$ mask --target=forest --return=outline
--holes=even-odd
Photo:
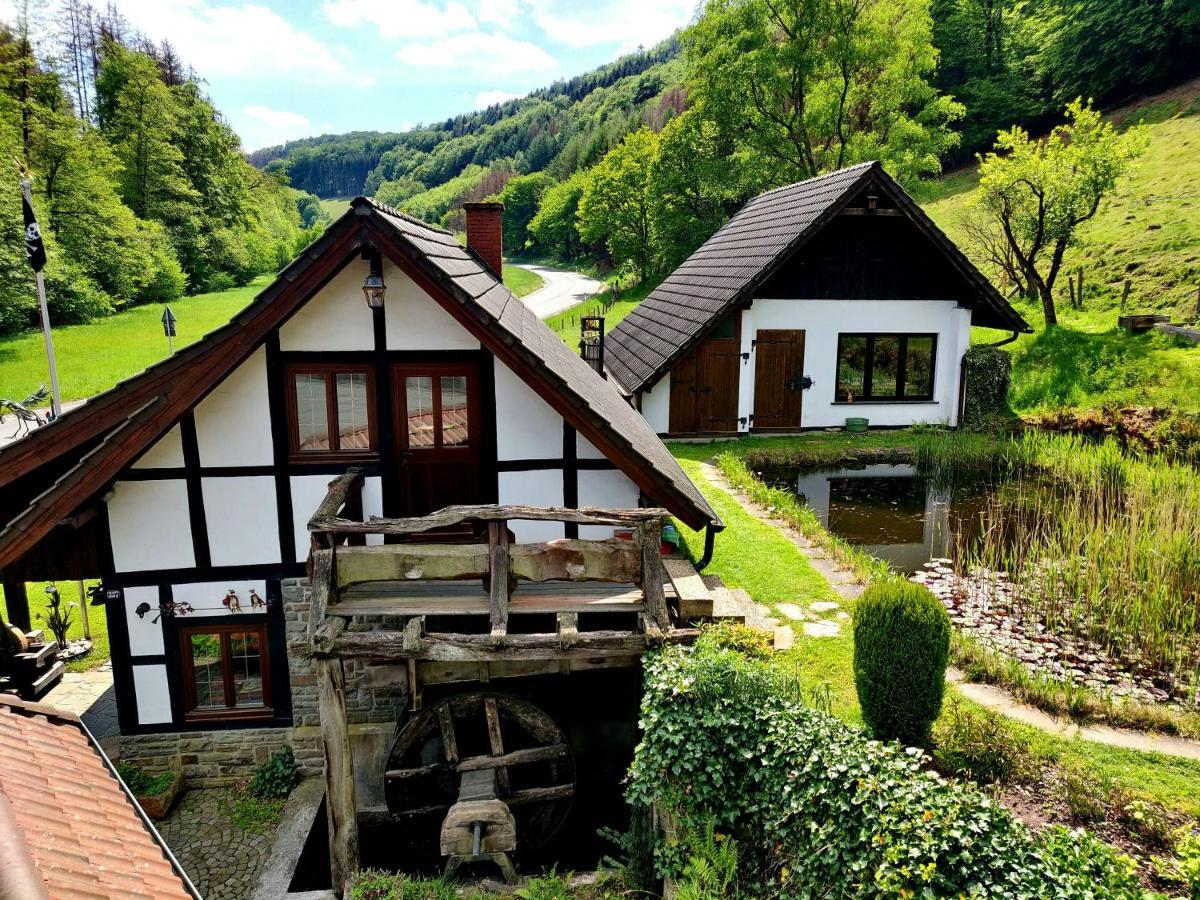
[[[45,270],[51,318],[56,325],[81,322],[139,304],[169,302],[187,294],[244,285],[257,275],[278,270],[319,232],[320,210],[316,198],[292,189],[278,174],[257,170],[246,161],[239,139],[204,92],[201,79],[168,43],[155,44],[135,33],[111,7],[102,13],[79,0],[68,0],[36,15],[28,9],[0,29],[0,158],[13,161],[6,189],[0,191],[0,219],[9,238],[0,243],[0,335],[37,325],[37,299],[23,247],[18,165],[27,171],[50,261]]]
[[[1200,3],[1180,0],[708,0],[690,25],[666,41],[523,97],[399,133],[358,132],[305,139],[247,154],[194,73],[170,44],[149,42],[111,11],[100,12],[82,0],[63,0],[36,21],[22,14],[0,31],[0,150],[27,167],[52,263],[46,269],[54,323],[80,322],[132,306],[241,285],[286,263],[328,221],[316,198],[364,194],[459,232],[463,201],[497,197],[506,203],[505,244],[511,254],[601,265],[647,280],[671,270],[749,198],[771,187],[874,158],[909,188],[992,148],[999,132],[1016,126],[1038,135],[1061,121],[1067,105],[1082,96],[1102,108],[1175,82],[1200,68]],[[0,334],[36,325],[36,298],[18,240],[0,245]],[[12,190],[0,193],[0,215],[20,234],[15,171]]]
[[[775,186],[868,159],[878,159],[908,187],[991,150],[999,132],[1015,126],[1040,134],[1062,120],[1066,106],[1080,96],[1103,108],[1174,82],[1196,71],[1200,53],[1200,5],[1186,0],[709,0],[690,26],[663,44],[572,80],[494,107],[401,134],[326,136],[264,151],[252,159],[269,171],[286,171],[297,185],[318,194],[362,192],[453,229],[460,229],[460,203],[495,195],[506,202],[506,248],[565,261],[583,258],[645,277],[671,270],[751,196]]]

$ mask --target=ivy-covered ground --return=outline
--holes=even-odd
[[[1086,824],[1140,858],[1145,880],[1157,869],[1153,857],[1162,855],[1162,835],[1200,816],[1200,762],[1108,747],[1078,739],[1068,740],[992,716],[949,687],[946,707],[936,732],[948,743],[965,743],[975,763],[991,745],[1010,749],[1017,769],[988,790],[999,792],[1021,817],[1033,822],[1058,821],[1073,825]],[[751,452],[801,452],[826,461],[866,448],[882,451],[913,446],[919,438],[907,430],[855,436],[823,433],[785,438],[754,438],[723,444],[671,444],[671,450],[729,527],[717,538],[715,555],[707,571],[720,576],[729,587],[745,589],[755,600],[770,607],[782,602],[809,603],[830,597],[831,588],[799,549],[773,526],[748,514],[731,494],[713,485],[704,475],[700,464],[725,450],[743,456]],[[848,633],[835,638],[809,638],[796,623],[794,649],[776,656],[776,664],[799,675],[808,688],[828,683],[834,715],[853,726],[862,726],[851,666],[852,641]],[[693,551],[703,546],[701,534],[682,529]],[[1146,818],[1154,819],[1154,827],[1138,824]],[[1148,839],[1140,830],[1158,835]]]

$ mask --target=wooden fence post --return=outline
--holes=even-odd
[[[503,643],[507,635],[507,624],[509,608],[509,541],[507,523],[501,520],[488,522],[489,550],[489,612],[492,643],[497,646]]]
[[[1124,281],[1120,303],[1120,310],[1123,314],[1126,311],[1128,299],[1131,291],[1131,280],[1127,277]]]
[[[664,576],[661,553],[661,521],[655,519],[638,525],[637,534],[642,560],[641,587],[645,598],[646,614],[662,631],[666,631],[670,625],[664,593]]]
[[[1193,321],[1200,323],[1200,285],[1197,288],[1196,304],[1193,314]]]

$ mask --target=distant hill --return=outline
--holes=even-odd
[[[465,189],[483,182],[488,172],[506,173],[551,170],[559,179],[594,163],[629,131],[664,115],[664,106],[682,106],[680,47],[675,36],[649,49],[628,55],[574,78],[554,82],[523,97],[403,132],[356,132],[307,138],[255,151],[247,156],[255,167],[286,173],[295,187],[325,198],[375,194],[385,182],[392,182],[387,199],[393,203],[442,186],[467,174]],[[436,215],[446,212],[436,201]]]

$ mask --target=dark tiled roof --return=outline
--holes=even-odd
[[[750,201],[670,275],[612,331],[607,340],[606,363],[611,374],[631,393],[649,388],[727,312],[745,298],[830,219],[844,203],[852,199],[869,180],[879,185],[942,249],[975,286],[984,302],[995,310],[1008,327],[1029,330],[1022,319],[876,162],[868,162],[767,192]]]
[[[191,898],[195,896],[164,851],[160,837],[144,821],[99,750],[94,746],[77,718],[45,706],[0,697],[0,794],[10,806],[17,834],[0,835],[5,843],[23,842],[22,852],[28,854],[51,898],[155,898]],[[4,873],[0,873],[0,894],[3,894]]]
[[[447,233],[372,200],[354,201],[369,205],[406,240],[422,253],[426,261],[439,270],[462,302],[477,304],[503,332],[521,345],[553,378],[559,388],[577,401],[573,405],[585,411],[602,426],[609,437],[628,447],[661,480],[670,484],[686,504],[704,521],[719,522],[719,518],[642,416],[631,407],[612,382],[602,378],[576,354],[524,303],[517,298],[467,249]]]

